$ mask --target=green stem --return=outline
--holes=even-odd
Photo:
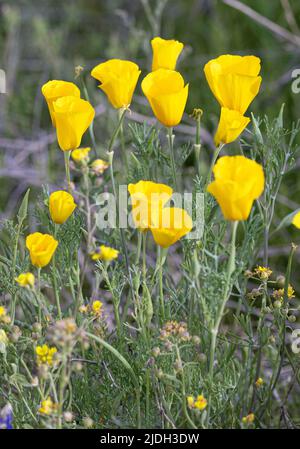
[[[18,244],[20,236],[22,224],[22,222],[21,221],[18,225],[17,230],[16,239],[13,252],[13,256],[11,272],[11,281],[14,286],[15,284],[16,266],[17,252],[18,248]],[[12,298],[11,313],[11,321],[12,325],[14,324],[15,318],[16,307],[17,295],[17,290],[15,290]]]
[[[207,179],[205,187],[209,186],[208,185],[211,181],[213,169],[219,155],[221,151],[224,146],[224,144],[220,144],[215,150],[213,156],[209,170],[207,177]],[[205,189],[206,191],[206,188]]]
[[[173,129],[172,127],[168,127],[167,130],[167,136],[169,147],[171,159],[171,165],[173,181],[174,186],[176,190],[178,190],[177,179],[176,168],[174,152],[174,140]]]
[[[52,259],[52,279],[53,287],[56,303],[59,319],[62,319],[62,315],[60,303],[60,299],[57,285],[56,274],[56,265],[55,252]],[[55,223],[54,233],[54,237],[56,238],[57,232],[57,226]]]
[[[41,318],[41,305],[42,301],[41,296],[41,282],[40,278],[41,268],[37,268],[37,287],[38,305],[38,315],[39,323],[41,324],[42,319]]]
[[[126,153],[125,142],[124,132],[123,119],[122,119],[120,127],[120,131],[121,149],[121,158],[123,166],[126,170],[126,175],[128,172],[128,165]],[[121,119],[123,111],[123,108],[119,109],[119,120]]]
[[[201,122],[201,115],[196,121],[196,135],[194,147],[196,163],[197,171],[198,171],[198,175],[200,178],[200,168],[201,170],[200,160],[201,144],[200,140]]]
[[[187,401],[185,385],[185,380],[183,364],[178,346],[176,344],[176,351],[177,357],[179,364],[182,368],[181,369],[181,380],[182,398],[182,402],[184,414],[189,424],[193,429],[197,429],[197,427],[190,417],[188,412],[187,405]]]
[[[67,182],[68,188],[68,190],[71,194],[71,186],[70,171],[70,167],[69,163],[71,151],[64,151],[64,155],[65,169]]]
[[[158,256],[157,254],[158,260],[159,266],[158,266],[159,286],[159,293],[160,303],[161,313],[162,323],[165,319],[165,308],[163,290],[163,272],[162,253],[161,248],[162,247],[158,246]]]
[[[236,235],[237,231],[238,221],[234,221],[232,224],[232,236],[231,241],[230,252],[227,269],[226,281],[225,286],[224,293],[221,305],[219,309],[215,323],[211,331],[211,340],[210,355],[209,374],[211,381],[213,378],[214,361],[215,355],[216,341],[224,311],[230,292],[231,278],[235,268],[236,241]]]

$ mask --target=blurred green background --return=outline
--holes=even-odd
[[[144,76],[151,68],[151,51],[150,40],[155,34],[167,38],[175,38],[185,43],[185,48],[177,66],[190,86],[190,94],[184,124],[189,125],[187,134],[193,134],[193,123],[187,116],[195,106],[204,109],[203,125],[212,134],[218,119],[219,107],[208,87],[203,72],[204,64],[210,59],[224,53],[245,54],[254,54],[262,58],[263,83],[261,92],[248,111],[258,115],[268,114],[271,118],[278,114],[281,104],[285,103],[285,122],[288,129],[298,119],[300,110],[300,94],[293,94],[291,73],[296,67],[300,68],[300,0],[250,0],[239,2],[232,0],[77,0],[66,2],[58,0],[1,0],[0,5],[0,67],[7,72],[7,94],[0,94],[0,210],[2,218],[13,216],[19,201],[29,185],[36,186],[36,193],[42,184],[61,185],[64,175],[62,158],[56,144],[47,109],[40,92],[41,85],[50,79],[74,80],[74,67],[80,65],[84,67],[84,72],[93,105],[106,105],[106,100],[89,75],[90,68],[104,60],[115,57],[135,60],[140,66]],[[299,207],[299,177],[296,169],[287,174],[281,190],[275,218],[277,222],[286,214]],[[98,142],[104,146],[109,132],[111,119],[114,112],[107,108],[98,121],[95,129]],[[151,116],[151,112],[144,99],[139,85],[131,108],[136,112]],[[276,256],[284,258],[289,246],[277,240],[271,248]]]

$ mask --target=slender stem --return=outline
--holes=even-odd
[[[200,162],[201,142],[200,141],[201,121],[201,115],[197,118],[196,123],[196,134],[194,147],[196,162],[196,166],[198,173],[199,178],[200,176],[200,171],[201,167]]]
[[[128,171],[128,165],[126,153],[125,142],[124,132],[123,119],[122,119],[120,127],[120,131],[121,149],[121,155],[122,163],[125,169],[126,169],[126,174]],[[123,111],[123,108],[119,109],[119,120],[121,119]]]
[[[163,271],[162,256],[162,252],[160,246],[158,246],[158,255],[157,253],[158,261],[158,266],[159,286],[159,292],[160,304],[162,321],[166,320],[165,319],[165,308],[163,290]]]
[[[138,231],[138,238],[137,247],[137,251],[135,263],[137,266],[139,263],[141,253],[142,239],[143,235],[142,232]]]
[[[67,183],[68,187],[68,191],[71,192],[71,186],[70,171],[70,167],[69,163],[71,151],[64,151],[64,156],[65,168]]]
[[[168,127],[167,130],[167,136],[170,153],[171,159],[171,165],[173,181],[174,186],[176,190],[178,190],[177,177],[176,171],[176,167],[174,153],[174,140],[173,129],[172,127]]]
[[[41,282],[40,278],[41,268],[38,267],[37,270],[37,287],[38,305],[38,315],[39,323],[41,323],[41,301],[42,303],[41,296]]]
[[[224,146],[224,144],[220,144],[215,150],[213,156],[210,167],[208,172],[207,179],[205,187],[209,186],[208,185],[211,181],[212,176],[213,168],[222,149]]]
[[[209,375],[212,380],[213,376],[213,372],[215,353],[216,341],[224,311],[230,292],[231,278],[235,268],[236,241],[236,235],[237,231],[238,221],[234,221],[232,224],[232,234],[230,252],[227,269],[226,281],[225,286],[224,293],[221,305],[219,309],[215,323],[211,331],[212,336],[211,339],[210,358],[209,371]]]
[[[16,264],[18,245],[21,231],[22,223],[21,221],[18,225],[17,229],[16,238],[14,246],[11,273],[11,281],[14,286],[15,284]],[[11,313],[12,326],[14,324],[16,308],[17,294],[17,290],[15,290],[12,298]]]
[[[52,263],[52,279],[53,287],[56,303],[59,319],[62,319],[62,315],[60,303],[60,299],[57,285],[56,274],[56,264],[55,253],[53,254]],[[55,223],[54,232],[54,236],[56,239],[57,231],[57,226]]]
[[[188,412],[187,405],[187,401],[185,385],[185,381],[184,370],[182,361],[178,345],[176,345],[176,351],[177,357],[179,364],[182,368],[181,369],[181,380],[182,398],[183,412],[189,424],[193,429],[197,429],[197,427],[190,417]]]
[[[146,256],[147,238],[147,234],[145,231],[142,236],[143,242],[142,256],[143,266],[142,273],[143,271],[143,281],[146,282]]]
[[[95,153],[96,156],[98,156],[97,149],[96,141],[94,131],[93,124],[94,126],[94,122],[93,120],[89,127],[89,132],[92,143],[93,149]],[[85,99],[90,102],[90,100],[88,92],[84,78],[82,74],[80,74],[80,79]]]

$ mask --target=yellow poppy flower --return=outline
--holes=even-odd
[[[74,161],[78,163],[86,161],[88,161],[89,157],[89,153],[91,150],[90,146],[85,148],[79,148],[77,149],[72,151],[71,156]]]
[[[156,244],[164,248],[167,248],[172,245],[184,236],[190,232],[193,226],[193,223],[191,218],[185,210],[180,208],[173,208],[165,207],[159,211],[159,214],[153,218],[153,222],[151,227],[151,231]]]
[[[50,234],[44,234],[37,232],[27,236],[26,241],[26,246],[29,251],[32,264],[35,266],[40,268],[48,265],[58,245],[58,241],[54,239]]]
[[[222,107],[237,111],[243,115],[259,91],[262,79],[259,75],[260,69],[260,58],[252,56],[223,55],[215,59],[211,60],[205,65],[204,70],[207,81],[214,95]]]
[[[139,69],[138,65],[130,61],[117,59],[111,59],[94,67],[90,75],[102,83],[98,87],[104,91],[113,107],[117,109],[128,107],[131,103],[133,94],[139,77],[141,72]]]
[[[51,218],[55,224],[63,224],[70,216],[73,212],[77,206],[72,195],[65,191],[56,191],[50,194],[49,201],[49,210]]]
[[[187,100],[189,86],[184,84],[184,80],[180,73],[172,70],[163,69],[159,69],[148,74],[142,81],[142,89],[150,104],[154,114],[159,121],[164,125],[168,127],[178,126],[182,118]]]
[[[142,180],[137,183],[128,185],[128,190],[130,194],[132,203],[132,215],[136,227],[142,231],[150,230],[153,215],[158,214],[160,209],[166,204],[173,194],[172,188],[166,185],[157,183],[150,181],[144,181]]]
[[[54,111],[53,104],[57,99],[66,96],[72,96],[80,98],[80,91],[78,87],[73,83],[60,80],[50,80],[42,86],[41,90],[44,97],[47,103],[52,122],[53,126],[56,126]]]
[[[242,115],[237,111],[232,110],[222,107],[221,112],[220,119],[217,131],[215,135],[215,142],[216,146],[220,145],[221,143],[226,144],[230,143],[237,139],[246,127],[250,121],[249,118]]]
[[[175,70],[177,60],[184,46],[184,44],[176,40],[167,40],[160,37],[156,37],[151,40],[151,44],[153,52],[152,71],[154,71],[160,68]]]
[[[117,258],[119,254],[119,251],[113,248],[105,246],[106,245],[101,245],[98,250],[93,253],[90,255],[93,261],[101,260],[109,262]]]
[[[22,273],[16,278],[15,279],[18,284],[22,287],[32,287],[34,286],[35,278],[34,274],[29,272],[25,273]]]
[[[53,104],[56,126],[57,137],[59,145],[62,151],[67,151],[77,149],[80,145],[82,137],[85,132],[93,121],[96,112],[89,102],[73,96],[65,96],[56,100]]]
[[[207,186],[207,191],[211,193],[216,199],[220,206],[225,219],[234,221],[247,220],[251,210],[254,200],[260,196],[264,189],[264,174],[262,166],[256,162],[243,156],[225,156],[219,158],[213,169],[215,180]]]

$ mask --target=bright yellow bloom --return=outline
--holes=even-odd
[[[255,419],[255,415],[252,413],[251,413],[246,416],[242,418],[242,422],[245,424],[249,424],[253,423]]]
[[[26,241],[26,246],[30,253],[31,263],[35,266],[41,268],[48,265],[58,245],[58,241],[54,239],[50,234],[44,234],[37,232],[27,236]]]
[[[128,190],[130,194],[132,203],[132,215],[136,227],[142,231],[150,229],[154,215],[159,214],[159,210],[166,204],[173,194],[172,188],[164,184],[161,184],[150,181],[144,181],[142,180],[137,183],[128,185]]]
[[[188,396],[187,399],[188,406],[191,408],[197,409],[202,411],[203,410],[207,407],[207,401],[203,395],[198,395],[196,399],[192,396]]]
[[[152,39],[151,44],[153,52],[152,71],[162,68],[166,69],[175,70],[177,60],[184,46],[184,44],[176,40],[166,40],[160,37],[156,37]]]
[[[222,107],[218,128],[214,138],[216,146],[220,145],[221,143],[226,144],[230,143],[236,140],[240,135],[246,127],[250,121],[250,119],[240,114],[238,111],[232,110]]]
[[[113,260],[117,258],[119,253],[119,251],[110,247],[104,246],[106,245],[101,245],[98,250],[93,253],[90,255],[92,259],[96,261],[99,260],[107,261],[108,262]]]
[[[94,173],[98,175],[102,175],[105,170],[109,167],[109,164],[103,160],[101,159],[97,159],[93,161],[91,165],[91,168]]]
[[[229,109],[238,111],[243,115],[259,91],[262,78],[258,75],[260,71],[260,59],[254,56],[247,56],[223,55],[215,59],[209,61],[205,66],[204,70],[206,78],[211,90],[221,106]]]
[[[272,274],[272,270],[270,268],[262,266],[257,266],[254,271],[254,274],[259,277],[259,278],[263,280],[267,280],[271,275]]]
[[[15,279],[18,284],[22,287],[32,287],[34,286],[35,278],[34,274],[30,272],[25,272],[27,273],[22,273],[16,278]]]
[[[9,340],[6,333],[3,329],[0,329],[0,344],[3,343],[1,344],[7,345],[9,341]]]
[[[70,216],[73,212],[77,206],[72,195],[65,191],[56,191],[50,194],[49,201],[49,210],[51,218],[55,224],[63,224]]]
[[[254,200],[260,196],[264,188],[264,174],[262,166],[254,161],[242,156],[226,156],[219,158],[213,169],[215,179],[206,189],[216,198],[221,208],[225,219],[234,221],[247,220],[251,210]]]
[[[207,405],[207,401],[203,395],[198,395],[196,401],[194,403],[194,408],[201,410],[205,409]]]
[[[159,69],[145,76],[142,82],[142,89],[150,104],[154,114],[159,121],[164,125],[168,127],[172,127],[178,125],[182,118],[187,100],[189,86],[184,84],[184,80],[180,73],[172,70],[163,69]]]
[[[292,223],[296,228],[300,229],[300,212],[299,212],[295,214],[293,218]]]
[[[72,151],[71,155],[72,159],[76,162],[81,162],[88,161],[89,157],[89,153],[91,149],[90,147],[85,147],[87,148],[79,148],[75,150]]]
[[[102,309],[103,303],[101,301],[97,300],[92,303],[92,310],[94,315],[100,315],[102,311]]]
[[[164,248],[167,248],[172,245],[184,236],[190,232],[193,226],[192,219],[184,209],[173,207],[175,208],[164,207],[166,208],[161,209],[158,216],[153,216],[152,219],[151,231],[156,244]]]
[[[139,77],[141,72],[139,69],[138,65],[130,61],[117,59],[111,59],[94,67],[90,75],[102,83],[98,87],[104,91],[113,107],[117,109],[128,107],[131,103],[133,94]]]
[[[93,121],[95,114],[95,110],[88,101],[72,96],[66,96],[58,99],[53,103],[54,113],[56,124],[57,140],[62,151],[67,151],[77,149],[80,145],[82,137],[85,132]]]
[[[41,402],[41,406],[38,411],[39,411],[39,413],[46,415],[50,415],[56,412],[58,407],[58,405],[52,401],[50,397],[47,398],[47,399]]]
[[[6,315],[6,310],[4,306],[0,306],[0,317],[2,317]]]
[[[56,126],[53,104],[57,99],[66,96],[72,96],[80,98],[80,91],[78,87],[73,83],[60,80],[52,80],[45,83],[42,87],[42,93],[46,100],[51,118],[53,126]]]
[[[264,380],[260,377],[256,380],[255,384],[257,388],[259,388],[264,384]]]
[[[49,347],[49,346],[45,344],[42,346],[37,346],[36,349],[37,361],[38,365],[40,365],[44,364],[49,366],[53,366],[53,357],[57,352],[57,348],[55,347]]]

